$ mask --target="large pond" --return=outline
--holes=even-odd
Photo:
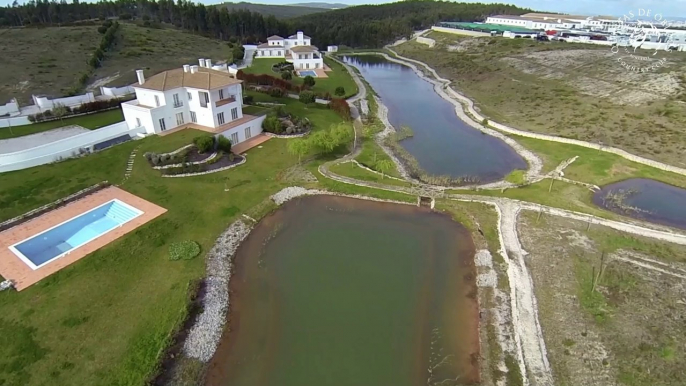
[[[623,181],[605,186],[593,195],[593,202],[597,205],[617,213],[659,224],[686,229],[686,189],[677,187],[653,180],[636,178]]]
[[[365,385],[415,386],[420,385],[464,385],[479,381],[478,360],[479,356],[477,288],[475,283],[474,246],[468,231],[449,217],[412,206],[371,202],[337,197],[316,196],[289,202],[274,214],[262,220],[238,250],[231,285],[231,302],[228,327],[208,371],[207,384],[240,386]]]
[[[442,98],[435,92],[431,83],[422,79],[409,67],[390,61],[377,55],[344,56],[345,62],[357,68],[389,109],[389,121],[397,129],[405,125],[412,129],[414,136],[401,141],[401,145],[417,160],[421,168],[431,175],[447,175],[453,177],[477,176],[481,182],[489,182],[501,179],[515,169],[527,169],[527,162],[504,142],[471,127],[456,116],[454,106]]]

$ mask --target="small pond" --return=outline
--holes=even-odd
[[[515,169],[527,169],[527,162],[504,142],[473,128],[458,118],[455,113],[455,107],[436,93],[432,84],[419,77],[411,68],[388,60],[377,55],[344,56],[345,62],[357,68],[389,109],[389,121],[397,129],[405,125],[412,129],[414,136],[401,141],[401,145],[416,159],[422,169],[431,175],[447,175],[453,177],[477,177],[482,182],[490,182],[501,179]]]
[[[398,386],[471,384],[479,381],[479,353],[477,289],[475,281],[474,248],[469,231],[448,216],[412,206],[372,202],[340,197],[315,196],[292,201],[260,222],[238,250],[230,286],[231,302],[227,329],[207,373],[207,385],[257,386],[348,385],[389,385]]]
[[[686,189],[681,188],[650,179],[635,178],[623,181],[605,186],[593,195],[593,201],[596,205],[620,214],[655,223],[679,228],[686,229]]]

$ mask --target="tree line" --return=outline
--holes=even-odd
[[[358,6],[313,14],[286,20],[278,20],[273,15],[267,16],[245,10],[229,10],[221,5],[209,6],[185,0],[124,0],[89,2],[74,0],[69,4],[64,0],[32,0],[22,5],[17,0],[11,5],[0,8],[0,26],[7,27],[68,25],[89,20],[113,18],[150,20],[171,24],[179,28],[223,40],[236,37],[246,44],[263,41],[270,35],[288,36],[298,30],[304,31],[313,38],[313,44],[323,47],[334,44],[366,48],[379,47],[401,37],[407,37],[415,30],[429,27],[439,21],[478,21],[495,14],[508,14],[519,15],[530,10],[503,4],[455,3],[450,1],[410,0],[387,4]]]

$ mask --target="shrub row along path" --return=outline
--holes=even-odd
[[[318,170],[325,177],[343,183],[412,195],[427,194],[455,201],[483,203],[494,207],[498,215],[498,231],[501,248],[499,252],[508,265],[507,272],[510,285],[510,293],[513,327],[515,333],[516,353],[523,378],[524,384],[548,385],[553,383],[553,377],[547,357],[546,347],[538,317],[537,302],[533,288],[533,281],[525,263],[525,257],[528,253],[522,248],[517,231],[517,217],[522,210],[529,210],[579,221],[605,226],[619,231],[682,245],[686,245],[686,234],[676,232],[639,221],[614,221],[583,213],[507,198],[459,194],[446,194],[435,186],[417,182],[411,187],[393,186],[380,183],[359,180],[333,173],[329,170],[330,166],[352,160],[360,153],[361,149],[358,139],[361,123],[355,126],[355,139],[352,150],[348,155],[321,165]],[[358,85],[361,94],[348,100],[351,106],[351,110],[355,109],[355,122],[359,122],[359,115],[353,103],[366,95],[364,86],[355,72],[346,66]],[[660,264],[647,264],[637,259],[625,258],[623,261],[656,271],[661,272]],[[550,136],[549,140],[580,145],[576,141]],[[602,148],[601,150],[621,155],[622,150],[610,148]],[[561,170],[575,160],[571,159],[562,163],[556,170]],[[510,129],[513,134],[524,135],[533,133]],[[662,170],[674,171],[674,167],[663,164]],[[655,161],[644,159],[644,164],[654,166]],[[598,145],[585,142],[585,147],[599,148]],[[637,156],[629,155],[636,158],[626,158],[636,161]]]

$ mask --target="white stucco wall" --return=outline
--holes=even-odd
[[[45,164],[57,161],[62,158],[70,158],[79,153],[79,149],[84,148],[89,148],[96,144],[127,134],[135,138],[136,134],[142,132],[143,128],[130,129],[125,121],[118,123],[43,145],[20,151],[11,153],[0,154],[0,172],[14,171]]]
[[[135,92],[134,88],[130,86],[118,87],[106,87],[102,86],[104,87],[100,87],[100,91],[103,96],[119,97],[134,93]]]
[[[232,140],[232,145],[242,142],[246,140],[245,131],[246,128],[250,127],[251,138],[261,133],[262,133],[262,123],[266,117],[264,115],[256,118],[256,119],[249,121],[229,130],[223,132],[215,135],[217,138],[220,134],[231,140],[231,135],[235,132],[238,136],[238,142],[234,143]]]
[[[48,109],[52,109],[56,104],[67,106],[75,106],[80,105],[84,103],[94,102],[95,100],[94,94],[92,92],[88,92],[88,93],[81,95],[70,97],[51,99],[47,97],[42,97],[32,96],[35,104],[40,108],[44,110]]]

